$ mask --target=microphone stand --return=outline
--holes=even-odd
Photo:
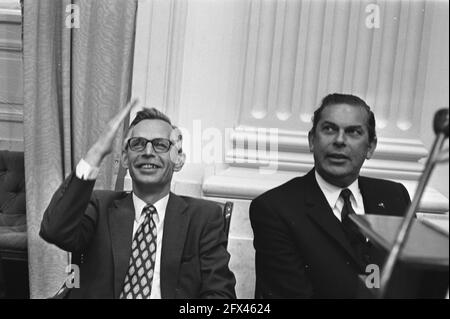
[[[445,140],[448,136],[448,108],[438,111],[435,117],[435,130],[437,134],[423,172],[418,184],[415,194],[404,219],[398,231],[392,248],[383,267],[380,283],[379,298],[384,298],[391,278],[394,267],[401,252],[408,238],[411,228],[413,219],[417,208],[419,204],[428,181],[444,143]],[[440,115],[445,114],[446,111],[446,128],[439,128],[438,117]],[[443,124],[445,127],[445,120]]]

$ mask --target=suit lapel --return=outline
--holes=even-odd
[[[112,248],[114,267],[114,293],[115,299],[119,297],[128,267],[131,251],[133,224],[135,216],[134,206],[131,192],[122,199],[114,201],[114,202],[110,210],[109,219],[109,224]]]
[[[179,269],[190,218],[190,214],[186,212],[188,205],[182,198],[170,192],[164,223],[162,246],[160,271],[161,297],[171,299],[175,298],[175,290],[178,278]]]
[[[307,180],[305,184],[308,185],[313,185],[307,189],[305,196],[305,202],[307,209],[306,211],[312,220],[323,229],[326,234],[327,234],[345,250],[358,265],[361,265],[343,231],[339,220],[335,216],[317,182],[315,177],[314,168],[305,177]]]
[[[359,177],[359,187],[363,198],[365,214],[371,214],[386,215],[387,213],[386,207],[387,203],[384,202],[382,196],[380,196],[380,190],[375,189],[371,185],[370,181],[364,177]]]

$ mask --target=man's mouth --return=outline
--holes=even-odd
[[[333,160],[346,160],[349,158],[346,155],[342,154],[335,153],[333,154],[328,154],[327,157]]]
[[[152,163],[144,163],[137,165],[138,168],[143,169],[156,169],[160,168],[160,166]]]

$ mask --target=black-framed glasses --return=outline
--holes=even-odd
[[[173,142],[168,139],[164,138],[157,138],[150,140],[145,139],[147,138],[139,137],[133,137],[128,140],[127,144],[130,150],[138,152],[145,150],[147,143],[151,143],[153,150],[157,153],[164,153],[168,152]]]

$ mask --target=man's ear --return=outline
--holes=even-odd
[[[310,152],[313,152],[314,150],[314,134],[311,129],[308,133],[308,137],[309,147]]]
[[[130,168],[129,167],[128,155],[126,150],[122,150],[121,156],[122,162],[122,166],[126,169]]]
[[[184,165],[186,158],[186,157],[185,153],[178,153],[176,157],[174,163],[174,171],[177,172],[181,170]]]
[[[370,159],[373,155],[375,151],[377,144],[377,137],[374,137],[373,141],[371,142],[369,142],[368,150],[366,155],[366,159]]]
[[[182,151],[182,134],[181,130],[177,127],[174,127],[170,135],[170,139],[173,144],[173,147],[171,147],[170,154],[170,158],[171,160],[174,164],[174,171],[177,172],[181,170],[184,164],[186,159],[186,155]]]

